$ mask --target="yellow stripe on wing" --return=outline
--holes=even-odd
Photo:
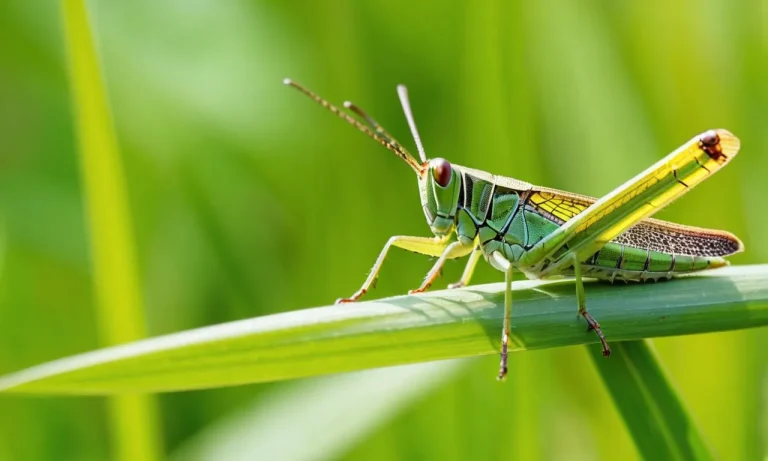
[[[530,200],[538,210],[544,211],[565,222],[569,220],[589,207],[594,200],[590,202],[567,196],[563,193],[546,190],[542,190],[532,194]]]

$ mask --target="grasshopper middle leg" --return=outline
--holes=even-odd
[[[500,252],[496,251],[491,254],[497,268],[504,269],[505,275],[505,291],[504,312],[501,343],[501,354],[499,376],[496,378],[500,381],[505,380],[508,370],[508,347],[511,325],[512,295],[511,287],[513,275],[513,266]]]

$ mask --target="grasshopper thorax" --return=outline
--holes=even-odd
[[[426,219],[433,233],[437,236],[444,236],[453,231],[461,187],[461,176],[459,171],[446,160],[441,158],[436,158],[429,161],[423,174],[419,175],[419,185],[421,200]]]

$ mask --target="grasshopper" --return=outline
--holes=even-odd
[[[468,261],[460,280],[448,286],[454,289],[468,285],[481,255],[493,267],[506,275],[505,305],[501,338],[501,358],[498,380],[506,377],[512,302],[511,282],[515,269],[532,280],[560,275],[574,276],[578,312],[602,344],[602,355],[610,357],[610,348],[599,324],[587,311],[583,276],[610,281],[655,281],[727,265],[726,256],[743,251],[743,243],[729,232],[681,225],[649,217],[722,168],[739,152],[739,139],[725,129],[710,130],[696,136],[650,167],[600,199],[530,184],[519,180],[453,164],[443,158],[428,159],[416,127],[405,85],[397,86],[398,95],[419,154],[420,162],[366,112],[351,102],[345,102],[344,107],[359,117],[362,122],[288,78],[283,82],[299,90],[400,157],[416,173],[423,210],[434,237],[394,236],[388,240],[360,289],[348,298],[338,299],[337,303],[356,302],[374,285],[387,253],[393,246],[438,258],[420,286],[408,294],[424,292],[437,279],[446,260],[468,256]]]

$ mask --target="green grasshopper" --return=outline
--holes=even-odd
[[[511,283],[514,269],[533,279],[562,275],[574,276],[578,311],[601,342],[603,355],[610,356],[610,349],[599,324],[587,311],[582,277],[610,280],[639,281],[669,279],[674,276],[728,265],[724,257],[742,251],[743,243],[729,232],[680,225],[648,218],[723,167],[738,153],[740,141],[726,129],[710,130],[695,137],[655,164],[600,199],[533,185],[519,180],[453,164],[442,158],[428,159],[414,121],[406,88],[398,85],[398,94],[421,160],[415,158],[380,125],[360,108],[348,101],[343,106],[364,120],[365,124],[288,78],[283,82],[299,90],[400,157],[416,173],[424,213],[434,237],[396,236],[388,240],[361,288],[350,297],[336,302],[354,302],[364,295],[375,282],[388,251],[393,246],[438,258],[421,285],[408,294],[424,292],[436,280],[446,260],[469,256],[467,265],[459,281],[448,286],[453,289],[468,285],[481,255],[496,269],[505,273],[505,306],[501,340],[500,381],[506,377],[512,301]]]

